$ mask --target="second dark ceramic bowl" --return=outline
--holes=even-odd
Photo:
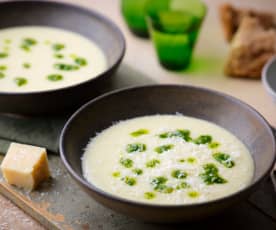
[[[66,113],[75,109],[89,100],[103,93],[110,87],[112,75],[120,63],[125,53],[125,41],[121,32],[115,24],[108,19],[93,11],[78,7],[73,5],[61,3],[45,1],[9,1],[5,2],[0,2],[0,29],[9,27],[20,26],[46,26],[55,27],[75,32],[95,42],[103,51],[107,59],[107,70],[90,80],[71,86],[58,89],[26,93],[8,93],[0,92],[0,112],[26,114]]]
[[[78,110],[69,120],[63,130],[60,140],[60,149],[61,157],[66,167],[71,175],[82,188],[93,198],[104,205],[121,213],[140,219],[152,222],[172,222],[198,219],[215,214],[248,197],[265,178],[269,175],[275,160],[275,140],[270,126],[261,115],[249,106],[242,102],[234,98],[218,92],[201,88],[171,85],[157,85],[125,89],[107,94],[89,102]],[[226,197],[216,200],[204,203],[184,205],[164,205],[148,204],[132,201],[113,195],[94,186],[86,181],[82,174],[81,161],[83,150],[91,138],[104,129],[112,125],[114,121],[118,121],[140,116],[158,114],[174,114],[177,112],[184,115],[203,119],[214,123],[228,130],[240,139],[249,149],[255,164],[255,170],[254,177],[251,184],[244,189]]]

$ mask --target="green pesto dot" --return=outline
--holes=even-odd
[[[137,183],[135,178],[129,177],[125,176],[127,177],[122,178],[122,179],[127,185],[132,186],[133,186]]]
[[[180,163],[184,163],[185,161],[185,159],[180,159],[178,160]]]
[[[55,51],[59,51],[65,48],[65,45],[60,43],[56,43],[52,45],[53,50]]]
[[[121,173],[118,171],[115,172],[114,173],[113,171],[112,176],[116,178],[119,177],[120,177]]]
[[[156,159],[153,159],[147,162],[146,163],[146,167],[149,168],[153,168],[157,166],[159,163],[160,165],[160,160]]]
[[[30,50],[30,46],[23,44],[19,47],[26,52],[30,52],[31,48]]]
[[[131,168],[133,165],[133,161],[131,159],[125,158],[126,159],[122,158],[120,160],[120,164],[127,168]]]
[[[23,68],[27,69],[31,68],[31,64],[30,63],[26,63],[26,62],[22,64]]]
[[[28,46],[32,46],[37,44],[37,41],[35,39],[31,38],[26,38],[23,40],[23,44],[27,45]]]
[[[137,175],[142,175],[143,174],[143,170],[138,168],[136,168],[131,171]]]
[[[159,137],[165,139],[163,138],[168,138],[179,137],[185,140],[186,141],[191,141],[190,132],[189,130],[179,129],[171,132],[167,132],[159,134]]]
[[[5,65],[0,65],[0,71],[4,71],[7,70],[7,66]]]
[[[79,69],[79,67],[75,65],[68,64],[62,63],[56,63],[55,65],[54,63],[54,68],[58,70],[65,71],[74,71]]]
[[[169,145],[165,145],[159,146],[154,149],[155,151],[156,152],[160,154],[167,151],[171,150],[174,146],[175,145],[170,144]]]
[[[175,170],[171,172],[171,176],[177,179],[182,179],[186,178],[188,174],[186,174],[188,173],[182,170]]]
[[[219,147],[220,144],[217,142],[212,142],[208,144],[208,147],[212,149]]]
[[[50,81],[59,81],[63,79],[63,76],[59,74],[51,74],[47,76],[47,79]]]
[[[194,143],[199,145],[200,144],[207,144],[212,142],[212,137],[209,135],[202,135],[200,136],[194,140]]]
[[[64,55],[60,54],[54,54],[54,57],[58,59],[63,59],[64,57]]]
[[[0,72],[0,79],[3,79],[5,76],[6,75],[2,72]]]
[[[126,151],[129,153],[138,152],[142,152],[146,151],[146,145],[142,143],[131,143],[133,144],[128,144],[126,148]]]
[[[0,58],[4,58],[8,57],[8,53],[4,52],[0,52]]]
[[[208,163],[208,164],[203,165],[204,172],[201,173],[200,176],[202,180],[203,180],[205,184],[209,185],[218,184],[222,184],[227,183],[227,180],[225,179],[219,175],[219,171],[216,165],[212,163]]]
[[[151,192],[145,192],[144,194],[144,198],[150,200],[155,198],[156,197],[155,193]]]
[[[73,59],[77,58],[77,55],[75,54],[70,54],[69,56]]]
[[[160,176],[158,177],[156,177],[152,179],[151,184],[152,185],[154,190],[162,193],[168,193],[168,194],[173,192],[175,190],[171,187],[166,185],[166,183],[168,179],[166,177]]]
[[[76,57],[78,58],[74,58],[76,59],[74,60],[76,64],[78,64],[80,66],[86,66],[87,64],[87,60],[86,59],[81,57]]]
[[[18,87],[19,86],[20,87],[26,85],[28,81],[27,80],[26,78],[22,77],[18,77],[14,79],[14,80]]]
[[[149,131],[145,129],[140,129],[135,131],[129,134],[134,137],[138,137],[142,135],[145,135],[149,133]]]
[[[228,168],[231,168],[235,166],[235,162],[232,160],[230,155],[225,153],[217,152],[219,153],[214,153],[213,156],[214,159],[223,165]]]
[[[188,159],[187,157],[187,162],[192,164],[195,163],[196,163],[196,158],[190,157]]]
[[[194,198],[198,197],[199,195],[200,194],[196,191],[190,191],[187,193],[189,197]]]
[[[177,191],[178,190],[183,189],[190,188],[190,185],[186,182],[182,182],[176,186]]]

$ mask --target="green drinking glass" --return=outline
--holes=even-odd
[[[147,11],[147,21],[151,37],[155,47],[160,64],[166,68],[172,70],[183,70],[188,67],[192,57],[193,49],[195,45],[202,22],[206,14],[206,7],[204,3],[199,0],[148,0]],[[164,3],[160,9],[160,2]]]
[[[141,37],[149,37],[147,25],[146,20],[146,8],[148,0],[121,0],[121,8],[122,14],[130,30],[135,34]]]

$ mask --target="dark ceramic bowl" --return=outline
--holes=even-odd
[[[276,56],[275,56],[271,58],[264,67],[262,73],[262,81],[265,88],[269,94],[273,99],[276,104]]]
[[[0,112],[27,114],[64,113],[68,111],[72,111],[94,97],[106,91],[111,83],[111,77],[123,58],[125,51],[125,41],[123,35],[115,24],[108,19],[93,11],[82,8],[72,5],[62,3],[41,1],[10,1],[8,2],[0,2],[0,29],[8,27],[33,25],[42,26],[48,26],[60,28],[78,33],[98,44],[105,54],[108,65],[106,71],[94,78],[76,85],[71,86],[58,89],[38,92],[25,93],[8,93],[0,92]]]
[[[104,205],[121,213],[143,220],[153,222],[170,222],[192,220],[209,216],[217,213],[242,200],[247,198],[268,175],[271,170],[275,160],[275,141],[271,127],[269,125],[261,115],[252,108],[244,103],[234,98],[218,92],[201,88],[171,85],[154,85],[150,86],[131,88],[110,93],[93,100],[80,108],[69,120],[65,126],[61,135],[60,142],[60,149],[61,157],[66,167],[71,175],[82,188],[93,198]],[[175,114],[176,112],[213,122],[225,128],[238,137],[247,146],[251,153],[255,163],[255,171],[252,183],[244,189],[226,197],[216,200],[204,203],[184,205],[164,205],[148,204],[132,201],[118,197],[95,187],[86,181],[82,174],[81,161],[81,157],[84,149],[91,137],[95,136],[95,134],[112,125],[114,121],[122,120],[140,116],[158,114]]]

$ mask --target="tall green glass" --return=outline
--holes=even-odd
[[[146,8],[148,0],[121,0],[121,10],[124,18],[130,30],[135,34],[142,37],[147,37],[149,36],[147,27],[146,18]]]
[[[196,41],[201,25],[206,13],[206,5],[199,0],[148,0],[147,21],[151,37],[155,46],[160,64],[166,68],[172,70],[183,70],[189,66]],[[160,7],[160,3],[157,2],[163,2],[162,9]]]

